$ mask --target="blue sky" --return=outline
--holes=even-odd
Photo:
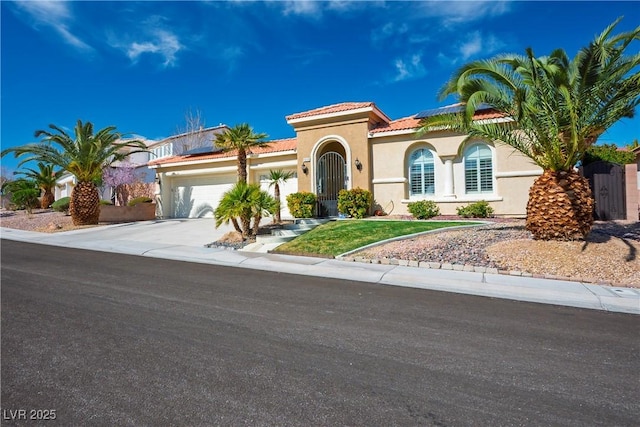
[[[33,132],[53,124],[72,129],[77,119],[93,122],[97,129],[114,124],[119,131],[156,139],[169,136],[184,128],[187,110],[201,110],[206,125],[249,123],[258,132],[266,132],[272,140],[296,136],[284,116],[344,101],[372,101],[392,119],[409,116],[420,111],[455,102],[454,98],[439,102],[436,92],[461,64],[500,53],[522,53],[530,46],[539,57],[561,47],[572,56],[618,17],[624,16],[617,31],[627,31],[640,24],[640,9],[637,2],[416,1],[412,2],[281,1],[137,2],[65,2],[1,1],[1,148],[33,142]],[[600,138],[600,142],[625,145],[640,136],[640,118],[621,122]],[[14,169],[16,161],[10,155],[1,160],[4,167]]]

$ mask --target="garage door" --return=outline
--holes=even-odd
[[[173,200],[172,207],[172,216],[176,218],[192,218],[213,217],[213,213],[219,202],[224,192],[230,189],[236,182],[236,175],[221,175],[223,176],[176,178],[174,179],[172,185]]]

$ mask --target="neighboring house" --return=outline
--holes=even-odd
[[[463,143],[464,136],[447,131],[434,132],[418,137],[415,130],[422,117],[454,110],[457,105],[428,111],[393,121],[372,102],[350,103],[337,104],[287,116],[286,120],[296,131],[296,138],[271,141],[268,147],[255,149],[248,157],[249,182],[259,183],[267,190],[269,169],[293,170],[297,175],[282,187],[283,218],[290,217],[286,207],[285,195],[298,191],[309,191],[319,196],[319,216],[337,216],[337,196],[340,189],[363,188],[372,192],[376,208],[392,214],[408,214],[407,203],[416,200],[435,200],[444,215],[456,214],[456,208],[475,201],[486,200],[494,208],[496,215],[525,217],[529,188],[542,170],[513,148],[494,141],[473,140]],[[158,198],[162,217],[199,217],[212,215],[222,195],[237,181],[235,152],[223,153],[214,149],[207,152],[168,156],[149,161],[149,166],[155,170],[160,187]],[[505,121],[502,115],[491,109],[477,111],[476,120]]]

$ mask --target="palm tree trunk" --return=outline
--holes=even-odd
[[[238,149],[237,163],[238,161],[237,171],[239,182],[247,183],[247,176],[246,163],[247,155],[245,149]]]
[[[277,204],[275,214],[275,222],[279,224],[281,223],[281,219],[280,200],[280,189],[278,184],[276,183],[274,186],[274,191],[275,199]]]
[[[55,197],[52,192],[51,189],[45,189],[43,194],[41,198],[41,207],[42,209],[46,209],[50,207],[53,202],[55,201]]]
[[[258,214],[254,216],[253,230],[252,234],[253,236],[257,236],[259,231],[259,225],[262,218],[262,216]]]
[[[235,231],[241,234],[242,234],[242,229],[241,229],[239,224],[236,218],[234,217],[232,217],[231,220],[232,224],[234,227]]]
[[[99,205],[99,194],[95,185],[91,182],[79,182],[72,190],[71,198],[69,207],[69,211],[74,225],[94,225],[99,223],[99,214],[100,210]]]
[[[526,227],[533,235],[534,239],[545,240],[582,240],[586,238],[590,231],[594,221],[593,216],[594,202],[588,180],[574,171],[563,171],[555,172],[548,170],[535,180],[530,190],[527,211]]]

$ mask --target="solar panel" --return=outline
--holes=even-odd
[[[425,110],[422,111],[416,114],[415,118],[420,119],[434,116],[447,114],[456,113],[460,112],[464,110],[464,105],[458,104],[454,105]],[[477,111],[484,110],[492,107],[487,104],[480,104],[476,110]]]

